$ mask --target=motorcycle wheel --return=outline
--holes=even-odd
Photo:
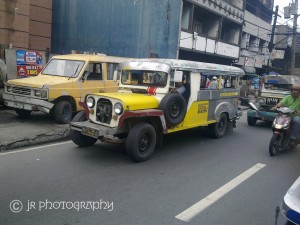
[[[269,148],[269,152],[270,156],[274,156],[278,153],[280,146],[280,135],[278,134],[273,134],[273,135],[270,141]]]

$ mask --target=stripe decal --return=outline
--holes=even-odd
[[[157,87],[148,87],[147,90],[148,94],[151,95],[156,95],[156,91]]]

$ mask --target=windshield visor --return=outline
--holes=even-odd
[[[43,69],[42,74],[47,75],[55,76],[70,77],[77,77],[81,70],[84,64],[84,61],[66,60],[57,59],[53,59],[46,65],[47,66]]]
[[[125,85],[145,86],[165,87],[167,83],[168,74],[164,72],[156,71],[135,70],[134,70],[123,70],[121,73],[121,83]]]

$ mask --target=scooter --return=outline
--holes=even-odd
[[[292,119],[291,114],[295,113],[295,110],[290,109],[286,107],[281,107],[276,110],[279,112],[276,118],[274,119],[272,127],[273,133],[272,137],[269,144],[269,152],[270,156],[275,156],[279,151],[288,149],[290,140],[290,131],[291,123]],[[251,102],[249,104],[252,109],[259,111],[255,104]],[[296,141],[297,145],[299,142],[299,136]]]
[[[285,195],[281,203],[280,208],[279,206],[276,208],[275,225],[277,224],[278,217],[279,211],[283,214],[287,221],[286,225],[292,225],[297,224],[295,225],[300,225],[300,177],[298,177],[298,178],[294,183],[289,189]]]

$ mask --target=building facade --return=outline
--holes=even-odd
[[[48,48],[51,48],[51,35],[52,13],[52,0],[0,0],[0,45],[1,49],[9,48],[37,50],[44,51]]]

